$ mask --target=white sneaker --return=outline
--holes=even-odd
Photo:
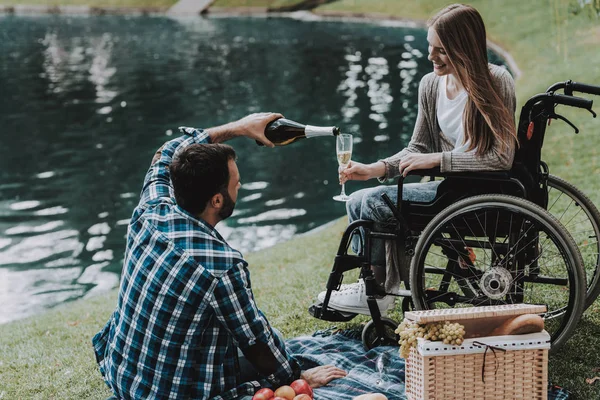
[[[342,285],[339,291],[332,291],[328,306],[332,308],[340,311],[361,314],[370,315],[370,313],[367,302],[367,297],[365,293],[365,287],[363,279],[359,279],[357,283]],[[395,296],[388,295],[376,300],[382,316],[386,316],[388,311],[389,310],[394,308],[395,302]],[[318,294],[318,300],[322,302],[325,300],[326,290]]]

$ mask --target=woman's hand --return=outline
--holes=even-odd
[[[399,166],[399,172],[402,176],[406,177],[409,171],[416,170],[428,169],[440,166],[441,164],[442,153],[410,153],[401,159]]]
[[[323,366],[319,366],[302,372],[300,377],[308,382],[311,388],[316,388],[321,387],[326,385],[333,380],[345,377],[347,374],[347,372],[343,370],[332,365],[325,365]]]
[[[340,167],[339,172],[339,176],[340,184],[343,184],[350,180],[354,180],[363,181],[378,177],[385,175],[385,164],[382,162],[378,162],[370,164],[365,164],[353,161],[351,161],[346,168]]]

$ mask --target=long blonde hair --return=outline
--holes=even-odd
[[[469,150],[476,149],[476,154],[480,156],[490,151],[497,143],[501,150],[509,149],[517,139],[513,111],[509,110],[494,84],[488,64],[485,27],[482,17],[476,9],[470,6],[461,4],[454,4],[444,8],[428,20],[428,26],[434,29],[437,34],[455,72],[456,76],[466,90],[468,97],[463,116],[465,139],[469,141]]]

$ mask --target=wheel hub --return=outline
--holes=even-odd
[[[492,299],[501,299],[509,292],[512,281],[512,275],[508,270],[502,267],[492,267],[481,276],[480,287],[483,293],[488,297]]]

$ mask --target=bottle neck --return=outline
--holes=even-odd
[[[322,127],[318,126],[306,125],[305,128],[305,134],[307,138],[322,136],[332,136],[334,135],[336,130],[335,127]]]

